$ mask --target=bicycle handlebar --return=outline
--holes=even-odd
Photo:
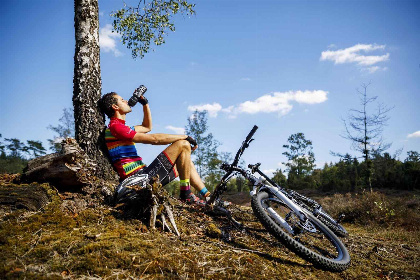
[[[255,133],[258,128],[258,126],[254,125],[254,126],[246,138],[245,142],[249,142],[250,141],[252,137]]]
[[[239,159],[243,153],[245,149],[249,146],[249,143],[253,140],[252,137],[255,133],[258,128],[258,126],[254,125],[254,126],[250,132],[247,136],[245,140],[242,144],[242,145],[238,151],[236,155],[233,163],[231,164],[234,166],[238,165]]]

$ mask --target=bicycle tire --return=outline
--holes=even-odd
[[[267,213],[266,209],[271,208],[270,204],[276,204],[275,207],[288,209],[289,214],[294,214],[288,207],[277,198],[265,191],[261,191],[252,197],[251,205],[255,215],[266,229],[275,237],[289,249],[304,259],[312,263],[319,268],[337,272],[343,271],[349,267],[350,263],[350,256],[345,246],[332,231],[310,213],[309,211],[302,209],[306,215],[311,225],[313,225],[320,237],[314,239],[315,244],[313,249],[307,247],[311,244],[306,244],[305,239],[310,238],[312,234],[306,233],[306,235],[300,234],[293,235],[289,233],[284,229]],[[315,242],[328,242],[320,247]],[[318,248],[317,253],[313,250]],[[328,249],[333,252],[327,252]],[[326,256],[331,254],[332,257]]]

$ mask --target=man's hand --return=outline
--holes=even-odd
[[[198,146],[197,142],[190,136],[187,136],[186,140],[192,145],[192,151],[196,150]]]
[[[144,105],[148,104],[148,101],[146,97],[142,96],[140,96],[140,99],[139,97],[138,102],[144,106]]]

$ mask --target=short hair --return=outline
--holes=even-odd
[[[105,114],[110,118],[114,116],[115,112],[113,108],[112,109],[112,105],[117,104],[118,100],[114,97],[118,94],[115,92],[111,92],[102,96],[102,97],[99,102],[100,109],[101,109],[104,114]]]

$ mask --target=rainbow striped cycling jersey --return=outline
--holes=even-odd
[[[138,156],[135,144],[132,140],[135,134],[134,127],[131,128],[125,125],[125,121],[117,118],[111,118],[109,125],[105,132],[105,139],[111,160],[119,175],[121,179],[123,179],[133,174],[139,170],[145,167],[145,165],[142,161],[142,158]]]

